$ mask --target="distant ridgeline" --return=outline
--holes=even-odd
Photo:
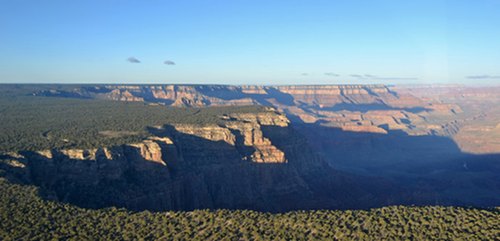
[[[411,134],[434,134],[447,135],[454,134],[460,126],[460,122],[433,123],[428,117],[433,115],[448,116],[462,111],[458,105],[435,103],[427,103],[416,97],[406,94],[399,94],[382,85],[284,86],[237,86],[215,85],[0,85],[1,100],[0,106],[1,120],[0,151],[35,150],[54,148],[88,148],[135,142],[147,137],[146,127],[162,125],[168,123],[217,123],[221,114],[235,112],[252,112],[265,110],[255,105],[272,106],[284,113],[295,123],[318,123],[348,131],[383,133],[394,130],[402,130]],[[182,107],[202,107],[227,106],[224,108],[197,109],[189,108],[165,108],[154,104]],[[45,98],[37,96],[50,96],[59,98]]]
[[[359,103],[366,103],[381,102],[384,98],[389,101],[398,97],[384,85],[331,85],[317,86],[313,85],[295,86],[243,86],[221,85],[94,85],[69,87],[56,85],[48,89],[36,90],[33,94],[39,96],[51,96],[77,98],[105,99],[123,101],[142,101],[162,103],[166,105],[183,106],[245,105],[254,104],[268,105],[275,103],[294,105],[294,98],[303,103],[312,104],[314,102],[332,104],[348,102]]]
[[[441,116],[448,117],[462,113],[461,107],[454,103],[444,103],[440,100],[426,99],[419,98],[398,87],[379,85],[307,85],[285,86],[242,86],[220,85],[97,85],[75,86],[59,86],[55,85],[42,88],[31,93],[36,96],[110,100],[130,102],[144,102],[179,107],[235,106],[256,105],[272,106],[287,114],[293,122],[302,123],[313,123],[320,122],[349,131],[384,133],[391,130],[402,130],[408,133],[420,135],[434,133],[442,135],[453,134],[461,123],[452,123],[444,127],[440,126],[447,123],[435,123],[427,116]]]
[[[241,86],[225,85],[3,85],[4,92],[30,95],[71,98],[111,100],[129,102],[142,102],[161,105],[181,107],[243,106],[254,105],[271,106],[286,114],[294,124],[316,124],[340,129],[347,132],[383,134],[401,132],[413,136],[444,136],[453,139],[462,150],[469,153],[483,154],[500,153],[500,115],[500,87],[469,87],[457,85],[400,85],[396,86],[376,85],[311,85],[265,86],[245,85]]]

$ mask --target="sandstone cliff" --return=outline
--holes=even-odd
[[[459,87],[441,87],[435,89],[374,85],[287,86],[165,85],[99,85],[43,90],[33,93],[39,95],[78,98],[91,98],[121,101],[142,101],[157,105],[192,107],[256,104],[275,107],[264,112],[220,115],[218,120],[202,125],[173,124],[151,127],[149,139],[132,144],[84,150],[48,150],[37,152],[7,153],[0,165],[15,180],[40,186],[42,194],[48,198],[90,207],[120,206],[134,209],[167,210],[185,210],[197,208],[246,208],[274,211],[294,209],[364,207],[394,202],[427,204],[446,203],[466,205],[495,203],[497,190],[492,186],[480,190],[474,185],[496,178],[498,156],[473,156],[462,152],[490,153],[499,151],[499,117],[498,92],[493,89],[470,89]],[[470,191],[481,194],[475,197],[462,195]],[[441,193],[444,189],[453,191]]]
[[[124,145],[83,150],[79,149],[49,150],[34,152],[24,151],[2,155],[0,167],[8,170],[11,180],[38,185],[43,196],[47,198],[91,208],[118,206],[136,210],[188,210],[200,208],[230,208],[281,211],[295,209],[361,207],[389,202],[386,193],[375,201],[365,202],[364,198],[381,188],[366,188],[354,178],[331,169],[327,163],[312,152],[304,138],[289,126],[290,121],[283,115],[273,110],[259,113],[221,115],[219,125],[197,125],[175,124],[151,128],[151,137],[141,142]],[[336,196],[346,192],[349,186],[349,196]],[[353,204],[353,200],[360,201]]]
[[[208,85],[106,85],[97,87],[83,87],[70,93],[62,93],[54,90],[37,92],[36,95],[60,96],[78,96],[86,98],[101,98],[122,101],[144,101],[173,106],[185,106],[192,107],[234,105],[252,105],[256,104],[276,107],[277,109],[286,113],[294,121],[309,123],[322,122],[330,126],[341,127],[346,131],[384,133],[389,130],[400,130],[417,135],[425,135],[431,133],[447,133],[443,130],[436,130],[442,123],[429,123],[428,120],[438,116],[452,116],[462,111],[459,105],[432,100],[428,98],[419,98],[406,91],[382,85],[314,85],[292,86],[242,86]]]
[[[123,101],[142,101],[158,102],[170,105],[181,106],[237,105],[262,104],[267,104],[271,101],[276,101],[285,104],[295,104],[300,103],[315,104],[325,106],[330,106],[341,103],[383,103],[392,101],[398,98],[388,87],[381,85],[335,85],[313,86],[239,86],[213,85],[127,85],[123,86],[117,85],[105,85],[107,86],[89,87],[78,88],[71,92],[64,92],[56,90],[39,91],[34,95],[51,96],[64,96],[71,97],[78,96],[88,98],[100,98]]]

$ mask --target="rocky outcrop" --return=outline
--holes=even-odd
[[[498,136],[494,130],[490,131],[475,125],[476,120],[470,118],[482,114],[489,122],[480,125],[495,126],[498,115],[496,109],[500,100],[498,87],[479,87],[475,88],[456,85],[408,85],[396,86],[374,85],[308,85],[286,86],[259,86],[201,85],[102,85],[100,86],[86,86],[63,91],[58,89],[43,90],[33,93],[37,95],[56,96],[75,98],[96,98],[123,101],[143,101],[172,106],[185,107],[219,106],[226,105],[261,105],[272,106],[287,114],[292,121],[298,123],[316,123],[326,126],[337,127],[350,132],[381,133],[397,130],[414,136],[435,135],[453,137],[466,152],[491,153],[498,151]],[[454,126],[454,122],[461,123]],[[479,130],[483,134],[477,134]]]
[[[285,94],[293,96],[296,101],[311,104],[316,104],[322,108],[341,103],[353,103],[357,104],[370,103],[379,103],[398,98],[392,93],[391,93],[387,87],[383,85],[326,85],[324,86],[279,86],[275,88]]]
[[[228,144],[232,148],[236,148],[239,152],[242,160],[258,163],[286,163],[287,160],[283,151],[274,146],[270,139],[265,137],[261,126],[272,126],[284,128],[288,127],[289,120],[283,115],[273,112],[267,113],[234,114],[220,117],[226,121],[223,126],[217,125],[202,126],[190,125],[176,125],[172,128],[177,132],[202,138],[211,141],[222,141]]]
[[[376,190],[367,190],[352,177],[335,171],[322,159],[312,152],[304,138],[290,127],[290,122],[284,115],[270,109],[259,113],[232,114],[221,116],[219,124],[195,125],[177,124],[151,128],[151,137],[138,143],[92,149],[79,149],[49,150],[35,152],[27,151],[7,154],[1,158],[0,169],[7,168],[10,179],[39,186],[42,195],[46,198],[92,208],[111,206],[125,207],[134,210],[188,210],[200,208],[245,208],[270,211],[281,211],[295,209],[326,208],[344,208],[352,205],[352,200],[359,199],[355,206],[361,206],[383,203],[388,200],[386,196],[369,203],[363,201],[363,197]],[[346,185],[350,189],[349,193],[356,198],[335,196],[345,191]],[[342,178],[342,184],[335,181]]]
[[[159,144],[156,142],[152,140],[146,140],[141,143],[135,144],[131,144],[131,146],[135,147],[138,149],[141,156],[144,160],[149,161],[160,164],[165,166],[167,164],[163,161],[162,152],[162,151]]]
[[[388,129],[399,129],[414,134],[427,134],[432,132],[428,127],[424,116],[445,115],[452,116],[462,112],[458,105],[424,98],[419,98],[406,91],[382,85],[311,85],[289,86],[238,86],[216,85],[117,85],[107,85],[92,88],[86,87],[74,90],[73,95],[88,98],[101,98],[122,101],[145,101],[174,106],[189,106],[194,107],[232,105],[260,105],[273,106],[287,114],[295,121],[310,123],[321,122],[327,122],[331,125],[340,127],[347,131],[356,131],[382,133]],[[34,94],[43,95],[57,95],[57,92],[43,91]],[[350,118],[354,115],[358,114],[359,118]]]
[[[151,128],[151,137],[139,143],[88,150],[51,150],[10,154],[0,165],[1,169],[8,169],[13,178],[40,186],[42,194],[49,198],[88,207],[120,206],[136,210],[188,210],[196,208],[247,208],[269,211],[280,211],[292,209],[366,207],[389,203],[436,204],[448,203],[464,205],[497,203],[498,155],[484,156],[471,156],[462,152],[490,153],[499,151],[500,123],[498,89],[470,89],[459,87],[440,87],[436,89],[374,85],[290,86],[162,85],[103,85],[78,87],[73,90],[56,90],[38,91],[35,95],[107,99],[121,101],[143,101],[158,105],[193,107],[258,104],[275,107],[259,113],[231,114],[223,115],[211,124],[199,125],[172,124]],[[475,197],[464,197],[463,193],[480,193]],[[345,174],[337,170],[358,174],[362,177]]]
[[[140,97],[135,96],[129,91],[128,90],[114,89],[109,93],[105,95],[105,98],[108,99],[120,101],[144,101],[144,99]]]
[[[121,101],[142,101],[159,102],[170,105],[179,106],[198,106],[231,105],[268,104],[273,101],[283,104],[296,104],[300,103],[315,104],[323,106],[330,106],[341,103],[383,103],[392,101],[399,98],[385,86],[381,85],[335,85],[313,86],[236,86],[214,85],[155,85],[149,86],[145,85],[135,86],[106,85],[92,88],[88,87],[83,87],[72,92],[75,96],[90,98],[102,98]],[[55,90],[47,90],[34,93],[36,95],[43,95],[54,96],[65,94],[69,97],[68,93]]]

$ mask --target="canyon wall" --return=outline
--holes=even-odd
[[[95,85],[77,87],[70,91],[53,89],[35,92],[34,95],[104,99],[119,101],[139,101],[170,106],[199,107],[233,105],[259,105],[272,106],[284,113],[295,123],[313,123],[352,132],[386,133],[390,131],[402,131],[410,135],[437,135],[451,137],[458,133],[461,127],[471,120],[471,116],[461,109],[471,105],[461,105],[462,101],[457,102],[452,99],[434,98],[424,95],[426,88],[416,89],[414,95],[412,87],[405,87],[378,85],[308,85],[286,86],[241,86],[219,85]],[[473,148],[467,150],[485,153],[484,149]],[[465,138],[457,138],[457,142],[463,140],[466,147]],[[485,152],[493,152],[492,147]],[[470,91],[477,95],[479,91]]]
[[[206,208],[250,209],[268,211],[281,211],[297,209],[330,208],[356,208],[391,204],[390,192],[383,189],[391,185],[385,184],[378,187],[368,182],[334,170],[322,159],[312,152],[305,139],[289,126],[290,121],[280,113],[271,110],[266,112],[228,115],[220,116],[221,122],[217,125],[213,124],[201,125],[167,125],[150,129],[151,136],[140,143],[92,149],[73,149],[33,151],[23,151],[3,155],[0,164],[1,169],[6,170],[11,181],[37,185],[45,198],[91,208],[114,206],[124,207],[133,210],[188,210]],[[368,202],[368,198],[376,194],[381,194]]]
[[[363,208],[393,204],[411,204],[490,205],[498,203],[498,154],[474,155],[464,152],[487,153],[499,153],[496,133],[498,129],[498,100],[492,90],[449,90],[430,95],[423,90],[414,91],[400,87],[377,85],[303,86],[139,85],[84,85],[69,90],[54,88],[34,92],[33,95],[144,102],[150,105],[201,107],[228,105],[263,105],[272,107],[260,112],[221,115],[210,124],[167,124],[149,128],[150,137],[138,143],[84,150],[66,149],[34,152],[23,151],[1,155],[0,169],[4,169],[11,180],[39,186],[42,195],[47,198],[91,208],[118,206],[134,210],[188,210],[200,208],[244,208],[267,211],[281,211],[297,209],[341,208]]]

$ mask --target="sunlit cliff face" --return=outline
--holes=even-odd
[[[324,126],[339,128],[344,131],[385,134],[390,131],[402,131],[410,135],[439,135],[453,138],[464,151],[476,153],[492,153],[500,150],[500,136],[495,119],[499,114],[499,98],[494,88],[468,88],[461,86],[406,86],[362,85],[317,85],[285,86],[236,86],[214,85],[185,86],[181,85],[105,85],[107,86],[83,87],[70,92],[42,91],[35,93],[36,95],[57,96],[76,96],[123,101],[143,101],[172,106],[190,106],[194,107],[240,105],[262,105],[273,106],[287,115],[293,123],[314,123]],[[477,123],[483,123],[477,128]],[[484,135],[488,138],[479,138]]]
[[[138,112],[136,108],[152,108],[144,118],[163,112],[179,116],[178,110],[187,110],[190,114],[179,119],[162,116],[154,126],[144,127],[145,135],[134,141],[85,149],[71,148],[23,151],[0,154],[0,167],[10,180],[39,186],[45,198],[90,207],[120,206],[135,210],[189,210],[197,208],[245,208],[269,211],[278,211],[315,208],[363,208],[393,204],[414,204],[487,205],[497,202],[498,187],[494,185],[497,174],[499,117],[498,96],[490,89],[474,89],[459,87],[411,87],[372,85],[319,86],[230,86],[212,85],[190,86],[166,85],[143,85],[129,86],[108,85],[48,88],[32,92],[36,99],[58,97],[110,100],[106,101],[78,101],[86,110],[90,103],[112,103],[125,106],[128,116]],[[243,112],[224,112],[211,116],[202,113],[218,106],[245,105],[267,105],[269,107],[252,107]],[[107,138],[122,138],[139,133],[137,129],[131,130],[127,128],[116,131],[105,129],[97,130],[97,135]],[[106,113],[89,111],[103,117],[108,117]],[[189,115],[194,122],[183,122]],[[198,107],[207,109],[189,108],[181,109],[175,107]],[[463,195],[472,191],[478,195]],[[470,154],[487,152],[491,155]]]

